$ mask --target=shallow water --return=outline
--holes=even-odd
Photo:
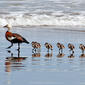
[[[17,26],[18,27],[13,27],[12,31],[20,34],[26,38],[29,42],[36,41],[40,42],[42,46],[41,51],[40,53],[33,54],[31,44],[27,45],[28,44],[23,44],[21,45],[20,54],[17,50],[17,45],[15,45],[10,49],[5,49],[11,44],[5,39],[4,35],[6,30],[1,28],[0,31],[0,37],[1,35],[0,42],[0,85],[84,85],[85,83],[85,56],[83,56],[80,49],[79,50],[79,45],[80,43],[84,44],[85,42],[85,32],[83,32],[85,29],[85,1],[83,0],[36,0],[0,0],[0,27],[5,25],[9,23],[13,26]],[[65,48],[62,55],[59,54],[58,49],[56,46],[57,41],[58,42],[62,42],[65,46]],[[45,41],[46,42],[50,42],[53,46],[53,53],[50,52],[48,55],[47,50],[44,46]],[[75,45],[75,51],[74,55],[71,55],[67,46],[69,42]],[[57,27],[59,26],[60,28]]]
[[[26,38],[29,42],[36,41],[40,42],[42,46],[40,54],[39,53],[33,54],[31,44],[27,45],[28,44],[22,44],[21,47],[20,54],[20,58],[18,58],[17,45],[14,45],[11,49],[7,49],[5,48],[11,44],[5,39],[4,34],[6,30],[4,29],[0,29],[0,37],[1,35],[0,42],[0,76],[1,74],[0,80],[0,84],[3,85],[84,85],[85,83],[85,57],[81,55],[81,50],[79,49],[79,45],[80,43],[84,44],[85,38],[84,39],[85,34],[84,32],[78,31],[61,30],[57,30],[54,28],[50,28],[48,31],[48,27],[29,27],[22,29],[21,27],[17,27],[14,29],[12,29],[12,31],[20,34]],[[62,56],[59,56],[58,48],[56,47],[56,43],[59,42],[60,42],[64,44],[65,46],[65,48]],[[48,55],[47,50],[44,46],[45,41],[46,42],[48,42],[52,44],[53,46],[53,52],[51,55],[51,51]],[[70,56],[70,54],[69,50],[67,46],[68,43],[71,43],[75,45],[75,52],[73,56]]]

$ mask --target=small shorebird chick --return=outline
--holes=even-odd
[[[69,43],[68,46],[68,47],[70,50],[70,52],[71,50],[73,55],[75,47],[73,44]]]
[[[59,53],[61,53],[64,51],[62,50],[66,47],[64,45],[58,42],[57,45],[57,46],[59,49]],[[62,52],[60,52],[60,51],[61,51]]]
[[[32,51],[33,53],[35,51],[36,53],[36,50],[39,50],[40,52],[41,44],[37,42],[32,41],[34,42],[31,43],[33,48]]]
[[[82,44],[81,43],[79,47],[82,51],[82,54],[84,54],[85,46]]]
[[[48,50],[49,53],[49,48],[52,52],[53,48],[53,46],[49,43],[45,42],[47,43],[44,44],[45,46]]]

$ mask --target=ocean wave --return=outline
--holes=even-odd
[[[44,13],[36,14],[22,13],[13,13],[9,14],[0,14],[0,26],[4,26],[4,25],[9,23],[10,24],[14,26],[61,26],[59,27],[68,26],[78,26],[85,27],[85,14],[83,13],[52,13],[48,14]]]

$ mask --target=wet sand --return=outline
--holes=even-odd
[[[1,78],[0,76],[0,81],[1,85],[84,85],[85,83],[85,56],[83,56],[80,49],[79,50],[79,45],[80,43],[85,44],[85,40],[84,35],[85,37],[85,32],[68,30],[58,30],[54,28],[44,27],[29,27],[25,28],[19,27],[14,28],[16,29],[12,29],[12,31],[20,34],[26,38],[30,43],[29,45],[26,44],[22,44],[21,46],[19,58],[18,57],[17,45],[16,44],[10,49],[5,49],[11,44],[5,39],[4,35],[5,37],[4,33],[7,31],[4,29],[0,29],[0,37],[1,35],[0,42],[0,68],[1,68],[0,72]],[[33,54],[32,51],[31,41],[36,41],[40,43],[41,43],[41,51],[42,52]],[[58,49],[56,45],[57,42],[63,43],[65,46],[65,48],[62,55],[59,54]],[[49,55],[44,45],[45,42],[48,42],[52,44],[53,46],[53,53],[50,52]],[[75,48],[75,53],[72,55],[71,56],[68,48],[67,46],[69,42],[70,43],[74,44]]]

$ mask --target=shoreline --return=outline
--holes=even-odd
[[[75,31],[78,32],[76,31],[81,32],[85,32],[85,27],[78,27],[74,26],[72,27],[66,26],[62,27],[58,26],[60,27],[56,26],[13,26],[13,29],[26,29],[24,30],[30,29],[34,29],[32,30],[37,29],[38,30],[39,29],[43,29],[54,30],[67,31]],[[77,28],[78,28],[78,29],[77,30]]]

